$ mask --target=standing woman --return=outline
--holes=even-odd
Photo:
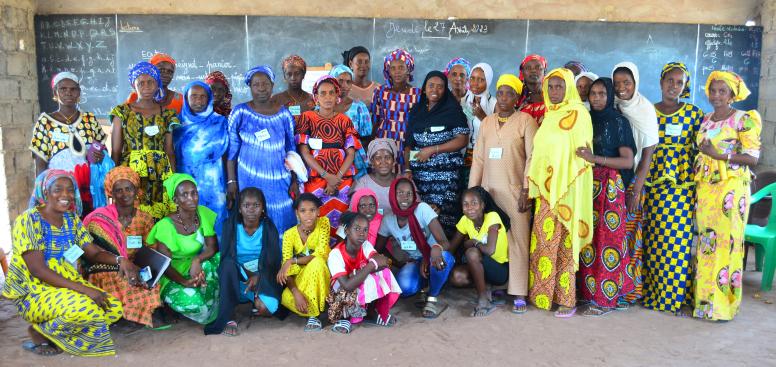
[[[626,214],[624,182],[630,181],[633,176],[633,159],[636,148],[629,122],[614,107],[614,87],[611,79],[604,77],[593,82],[589,92],[594,137],[592,150],[588,147],[581,147],[577,149],[576,155],[593,164],[593,243],[583,246],[580,253],[581,264],[579,274],[582,286],[581,295],[584,300],[592,302],[592,306],[585,311],[585,315],[601,316],[615,309],[619,298],[631,292],[634,288],[632,276],[626,273],[630,260],[625,238],[625,222]]]
[[[447,65],[444,71],[444,75],[448,78],[449,83],[448,87],[451,91],[453,96],[458,103],[460,103],[468,91],[469,76],[471,75],[471,65],[469,61],[460,57],[458,57],[451,60]]]
[[[286,107],[297,120],[303,112],[313,110],[315,106],[314,100],[312,95],[302,90],[302,83],[306,73],[306,63],[299,55],[291,55],[282,60],[282,68],[284,79],[287,84],[287,90],[281,92],[271,97],[274,103]]]
[[[286,168],[284,162],[288,154],[296,151],[294,136],[294,118],[287,109],[274,103],[271,98],[275,77],[270,66],[262,65],[253,68],[246,73],[244,83],[250,87],[252,101],[237,105],[230,114],[228,123],[229,147],[227,166],[227,200],[229,208],[236,201],[240,188],[256,187],[262,189],[267,200],[266,207],[268,215],[272,218],[280,233],[294,225],[295,220],[292,208],[292,197],[297,191],[297,183],[295,178]]]
[[[578,74],[575,78],[576,87],[581,99],[585,105],[588,110],[590,110],[590,104],[588,99],[591,86],[593,82],[599,78],[595,73],[585,71]],[[614,96],[611,97],[614,98]]]
[[[347,66],[354,72],[353,85],[350,93],[350,97],[367,105],[371,104],[374,90],[381,86],[370,79],[371,59],[369,51],[364,46],[356,46],[347,51],[343,52],[343,64]]]
[[[577,147],[591,147],[593,134],[590,116],[580,99],[574,84],[573,73],[567,69],[560,68],[550,72],[543,83],[544,98],[547,102],[547,113],[534,138],[534,149],[528,173],[529,197],[537,199],[530,245],[529,280],[529,299],[537,308],[549,310],[554,302],[558,307],[556,317],[572,317],[576,311],[576,288],[575,273],[578,269],[578,255],[581,248],[592,243],[593,207],[592,203],[593,179],[591,164],[576,156]]]
[[[114,255],[91,244],[92,239],[79,219],[81,203],[75,180],[70,173],[62,170],[50,169],[39,174],[35,181],[29,209],[16,218],[13,228],[13,254],[2,296],[13,301],[20,316],[30,325],[27,330],[31,339],[21,344],[24,349],[42,356],[50,356],[63,352],[80,356],[103,356],[116,354],[108,326],[122,318],[122,306],[118,299],[84,281],[77,268],[77,261],[83,254],[90,262],[118,266],[120,275],[133,285],[138,281],[137,269],[128,258]]]
[[[538,128],[534,118],[524,112],[516,111],[514,107],[523,90],[523,83],[513,74],[505,74],[500,76],[497,82],[497,114],[490,115],[483,120],[480,133],[475,144],[471,172],[469,176],[469,187],[482,186],[505,211],[509,217],[510,227],[506,234],[508,239],[509,277],[507,292],[515,296],[513,312],[519,314],[526,312],[527,306],[525,298],[528,294],[528,273],[531,218],[530,208],[532,203],[528,198],[528,188],[527,175],[534,147],[533,141]]]
[[[374,138],[389,138],[395,141],[399,152],[404,152],[405,134],[410,118],[410,110],[420,100],[421,90],[410,85],[413,80],[414,58],[406,51],[402,49],[396,49],[384,58],[383,75],[386,83],[375,90],[369,111],[372,115]],[[403,155],[399,154],[397,162],[400,168],[407,168]]]
[[[469,90],[461,103],[463,111],[467,118],[467,123],[470,130],[470,134],[464,157],[464,168],[461,173],[462,187],[468,187],[469,174],[472,164],[472,160],[474,148],[479,132],[482,121],[489,115],[493,114],[495,110],[497,102],[496,97],[490,94],[489,90],[493,77],[493,71],[490,65],[486,63],[478,63],[472,69],[469,81]]]
[[[228,148],[229,140],[227,128],[228,123],[225,117],[214,111],[214,99],[212,91],[206,83],[199,81],[192,81],[184,89],[184,103],[180,118],[182,125],[173,132],[177,167],[176,172],[191,174],[198,184],[200,195],[200,204],[212,210],[217,214],[216,231],[220,237],[222,224],[227,215],[226,200],[226,185],[224,159]]]
[[[158,102],[163,108],[174,110],[176,115],[181,113],[183,102],[183,97],[181,94],[169,89],[169,85],[173,80],[176,67],[176,61],[170,55],[163,53],[156,53],[150,58],[149,63],[159,69],[160,81],[159,87],[163,90],[162,97]],[[130,104],[135,103],[139,98],[139,94],[137,90],[133,90],[125,103]]]
[[[361,148],[358,134],[349,118],[335,109],[340,93],[339,86],[335,78],[327,75],[320,78],[312,88],[319,111],[306,111],[300,116],[296,129],[296,136],[299,152],[309,169],[308,182],[304,185],[305,192],[312,193],[322,201],[320,214],[329,218],[332,231],[332,239],[336,238],[340,215],[348,210],[349,195],[355,172],[353,164],[356,150]]]
[[[204,80],[210,87],[213,94],[213,110],[222,116],[227,117],[230,115],[232,107],[231,104],[232,96],[227,78],[221,71],[213,71],[206,76]]]
[[[409,161],[413,179],[417,186],[422,200],[432,205],[439,215],[439,220],[446,232],[452,234],[459,217],[460,208],[458,204],[459,180],[460,170],[463,166],[463,157],[460,150],[468,144],[469,129],[460,104],[452,96],[451,91],[447,88],[448,82],[443,72],[433,71],[426,75],[423,85],[423,93],[419,102],[410,112],[410,124],[407,130],[409,135],[404,150],[405,160]]]
[[[519,79],[524,83],[525,87],[520,100],[517,106],[518,110],[528,113],[536,120],[538,125],[541,125],[546,110],[545,101],[543,97],[542,85],[547,67],[547,62],[545,58],[536,54],[531,54],[521,62],[520,67]]]
[[[345,65],[338,65],[330,71],[329,75],[336,79],[340,87],[340,91],[339,102],[334,110],[340,113],[344,113],[351,121],[358,133],[363,145],[367,139],[371,141],[372,128],[371,117],[368,107],[362,102],[351,98],[350,92],[353,85],[354,75],[353,71]],[[367,174],[368,165],[367,156],[363,146],[356,151],[354,164],[356,171],[355,180]]]
[[[642,297],[643,277],[643,226],[642,219],[644,199],[644,187],[652,159],[652,154],[659,140],[657,118],[653,104],[645,97],[638,92],[639,80],[639,72],[637,66],[630,62],[623,62],[615,66],[613,70],[613,79],[615,91],[615,105],[630,122],[636,146],[635,159],[635,175],[631,182],[625,182],[626,188],[626,203],[628,214],[626,225],[626,239],[628,245],[632,271],[635,289],[625,297],[623,301],[632,302]],[[623,307],[627,307],[625,302],[621,302]]]
[[[703,119],[703,111],[696,106],[680,100],[690,97],[690,75],[684,64],[672,61],[662,68],[660,83],[663,100],[655,105],[659,127],[659,142],[654,152],[649,174],[646,181],[645,216],[644,260],[645,264],[644,271],[643,306],[650,309],[674,313],[679,313],[683,305],[689,305],[690,289],[691,248],[693,241],[693,221],[695,213],[695,173],[692,168],[698,151],[694,141]]]
[[[696,219],[699,236],[693,287],[694,317],[714,320],[732,320],[737,313],[742,297],[743,255],[744,230],[749,213],[751,169],[756,166],[760,155],[761,143],[760,136],[762,125],[760,114],[755,110],[746,112],[733,109],[731,103],[746,100],[750,92],[741,77],[734,73],[726,71],[712,71],[706,83],[706,94],[715,111],[706,115],[695,140],[700,150],[695,162],[697,189]]]

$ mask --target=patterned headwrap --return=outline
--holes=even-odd
[[[737,102],[745,100],[751,93],[742,78],[736,73],[729,71],[714,70],[708,77],[705,88],[705,92],[708,98],[709,92],[709,88],[712,81],[719,80],[725,82],[734,94],[733,102]]]
[[[164,97],[164,89],[160,78],[160,74],[159,70],[155,66],[148,62],[142,61],[133,66],[129,72],[129,82],[134,90],[134,84],[136,80],[139,76],[144,74],[152,77],[156,81],[158,90],[154,95],[154,100],[159,103]]]
[[[384,63],[383,74],[385,81],[386,87],[390,88],[392,84],[389,71],[390,71],[390,62],[395,60],[399,60],[404,61],[406,65],[408,70],[409,78],[409,82],[412,82],[414,79],[413,74],[415,63],[413,56],[405,50],[401,49],[397,49],[388,54],[384,59]]]
[[[163,185],[168,196],[172,202],[177,188],[180,184],[186,181],[190,181],[196,186],[197,184],[195,180],[191,175],[182,173],[175,173],[163,181]]]
[[[176,65],[176,61],[169,55],[164,53],[157,53],[153,55],[149,61],[152,65],[157,65],[162,62],[168,62],[175,66]]]
[[[445,76],[450,76],[448,75],[450,71],[454,66],[459,65],[463,66],[466,72],[467,76],[471,76],[471,66],[470,62],[465,59],[460,57],[456,57],[449,62],[443,72]]]
[[[670,71],[674,69],[680,69],[684,74],[685,86],[682,92],[680,93],[679,98],[689,98],[691,94],[691,79],[690,74],[684,63],[678,62],[668,62],[663,68],[660,76],[660,80],[662,80],[666,74]]]
[[[67,79],[71,80],[78,84],[79,82],[79,78],[75,74],[71,72],[65,71],[66,72],[62,72],[55,74],[51,81],[51,88],[54,89],[57,84],[61,81]]]
[[[354,73],[351,68],[345,65],[341,64],[342,65],[338,65],[329,71],[329,76],[336,78],[343,73],[347,73],[352,77],[350,78],[355,78]]]
[[[580,71],[580,73],[585,72],[589,71],[588,70],[585,65],[581,62],[579,61],[573,60],[568,62],[563,66],[571,71],[571,67],[577,67]],[[579,75],[578,73],[574,76]]]
[[[312,91],[313,99],[317,104],[318,96],[318,90],[320,85],[325,82],[328,82],[333,84],[335,88],[335,92],[338,97],[337,103],[339,103],[339,96],[341,92],[341,89],[337,80],[337,79],[330,75],[323,75],[316,81],[313,87]]]
[[[121,180],[126,180],[131,182],[135,187],[138,199],[141,195],[140,177],[137,172],[126,166],[117,166],[109,171],[106,176],[104,185],[106,197],[112,197],[112,190],[115,183]]]
[[[307,65],[303,58],[298,55],[291,55],[282,60],[282,71],[283,69],[284,73],[288,66],[293,65],[299,66],[300,67],[306,72]]]
[[[519,97],[522,93],[523,87],[523,83],[518,77],[513,74],[502,74],[497,81],[496,86],[497,89],[504,85],[511,87],[516,93]]]
[[[216,112],[223,116],[228,117],[231,110],[231,106],[232,96],[227,78],[221,71],[213,71],[206,76],[204,80],[211,88],[214,83],[219,82],[223,84],[226,90],[222,101],[218,104],[213,106],[215,112]]]
[[[74,190],[74,201],[69,209],[79,215],[82,213],[82,203],[77,182],[76,181],[72,174],[67,171],[58,169],[47,169],[40,173],[35,180],[32,194],[28,206],[30,208],[45,205],[47,198],[46,194],[57,180],[61,178],[67,178],[71,180]]]
[[[275,75],[272,69],[269,65],[259,65],[249,70],[245,75],[244,81],[246,85],[250,87],[251,80],[253,76],[257,73],[261,73],[266,75],[274,85],[275,79]]]
[[[396,160],[397,151],[398,149],[395,140],[387,138],[378,138],[373,140],[369,143],[367,151],[368,158],[371,162],[372,157],[380,150],[388,150]]]
[[[547,62],[545,58],[537,54],[531,54],[526,57],[521,63],[519,69],[519,78],[520,80],[524,80],[523,71],[523,69],[526,63],[530,61],[535,60],[539,61],[542,66],[542,67],[546,72],[547,66]]]

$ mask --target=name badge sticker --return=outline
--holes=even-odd
[[[72,245],[64,254],[65,260],[72,264],[75,264],[78,259],[84,254],[84,252],[82,248],[76,245]]]
[[[261,130],[256,132],[255,135],[258,140],[258,142],[262,142],[270,138],[270,134],[267,128]]]
[[[258,270],[258,265],[259,261],[258,259],[254,259],[254,260],[243,263],[243,267],[247,270],[253,273],[257,272]]]
[[[503,152],[503,148],[499,148],[490,148],[489,151],[489,159],[501,160]]]
[[[680,136],[683,130],[683,126],[680,124],[667,124],[665,130],[665,134],[668,136]]]
[[[130,249],[137,249],[141,248],[143,244],[142,237],[143,236],[127,236],[127,248]]]
[[[153,136],[157,135],[160,131],[159,126],[155,125],[150,125],[152,126],[146,126],[144,129],[145,134],[146,134],[149,136]]]
[[[301,106],[297,105],[291,105],[293,106],[289,106],[288,108],[290,112],[293,116],[297,116],[301,115]]]
[[[66,133],[63,133],[59,131],[53,131],[51,137],[54,142],[61,143],[66,143],[69,141],[70,135]]]
[[[308,143],[309,147],[314,150],[318,150],[322,149],[322,143],[323,145],[322,139],[318,138],[309,138]]]
[[[410,240],[411,241],[401,241],[400,244],[402,250],[407,251],[413,251],[417,250],[417,246],[415,242]]]
[[[440,132],[445,130],[445,127],[443,126],[431,126],[430,129],[431,132]]]

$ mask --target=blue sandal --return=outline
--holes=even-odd
[[[334,332],[342,334],[349,334],[352,330],[352,323],[348,320],[347,320],[341,319],[343,320],[338,320],[331,329]]]
[[[523,314],[527,312],[527,304],[525,300],[523,299],[515,299],[513,303],[513,306],[512,313],[517,314]]]
[[[318,318],[314,317],[309,317],[307,323],[304,328],[305,333],[306,332],[318,332],[322,330],[322,324],[320,320]]]

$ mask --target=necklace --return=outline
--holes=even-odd
[[[176,214],[179,224],[183,227],[184,231],[184,232],[188,233],[192,232],[188,225],[183,221],[181,217],[180,212],[177,212]],[[198,228],[200,224],[197,216],[195,216],[192,225],[192,229],[194,228]]]
[[[66,124],[70,124],[72,122],[73,118],[77,116],[79,112],[77,109],[73,114],[69,117],[65,115],[60,111],[56,111],[58,112],[60,116],[64,118],[66,122]]]
[[[135,215],[135,212],[134,207],[132,211],[128,216],[125,217],[119,216],[119,221],[122,225],[125,228],[131,225],[132,222]]]
[[[299,231],[305,235],[310,235],[313,231],[315,229],[309,229],[311,230],[303,229],[300,225],[299,230]]]

